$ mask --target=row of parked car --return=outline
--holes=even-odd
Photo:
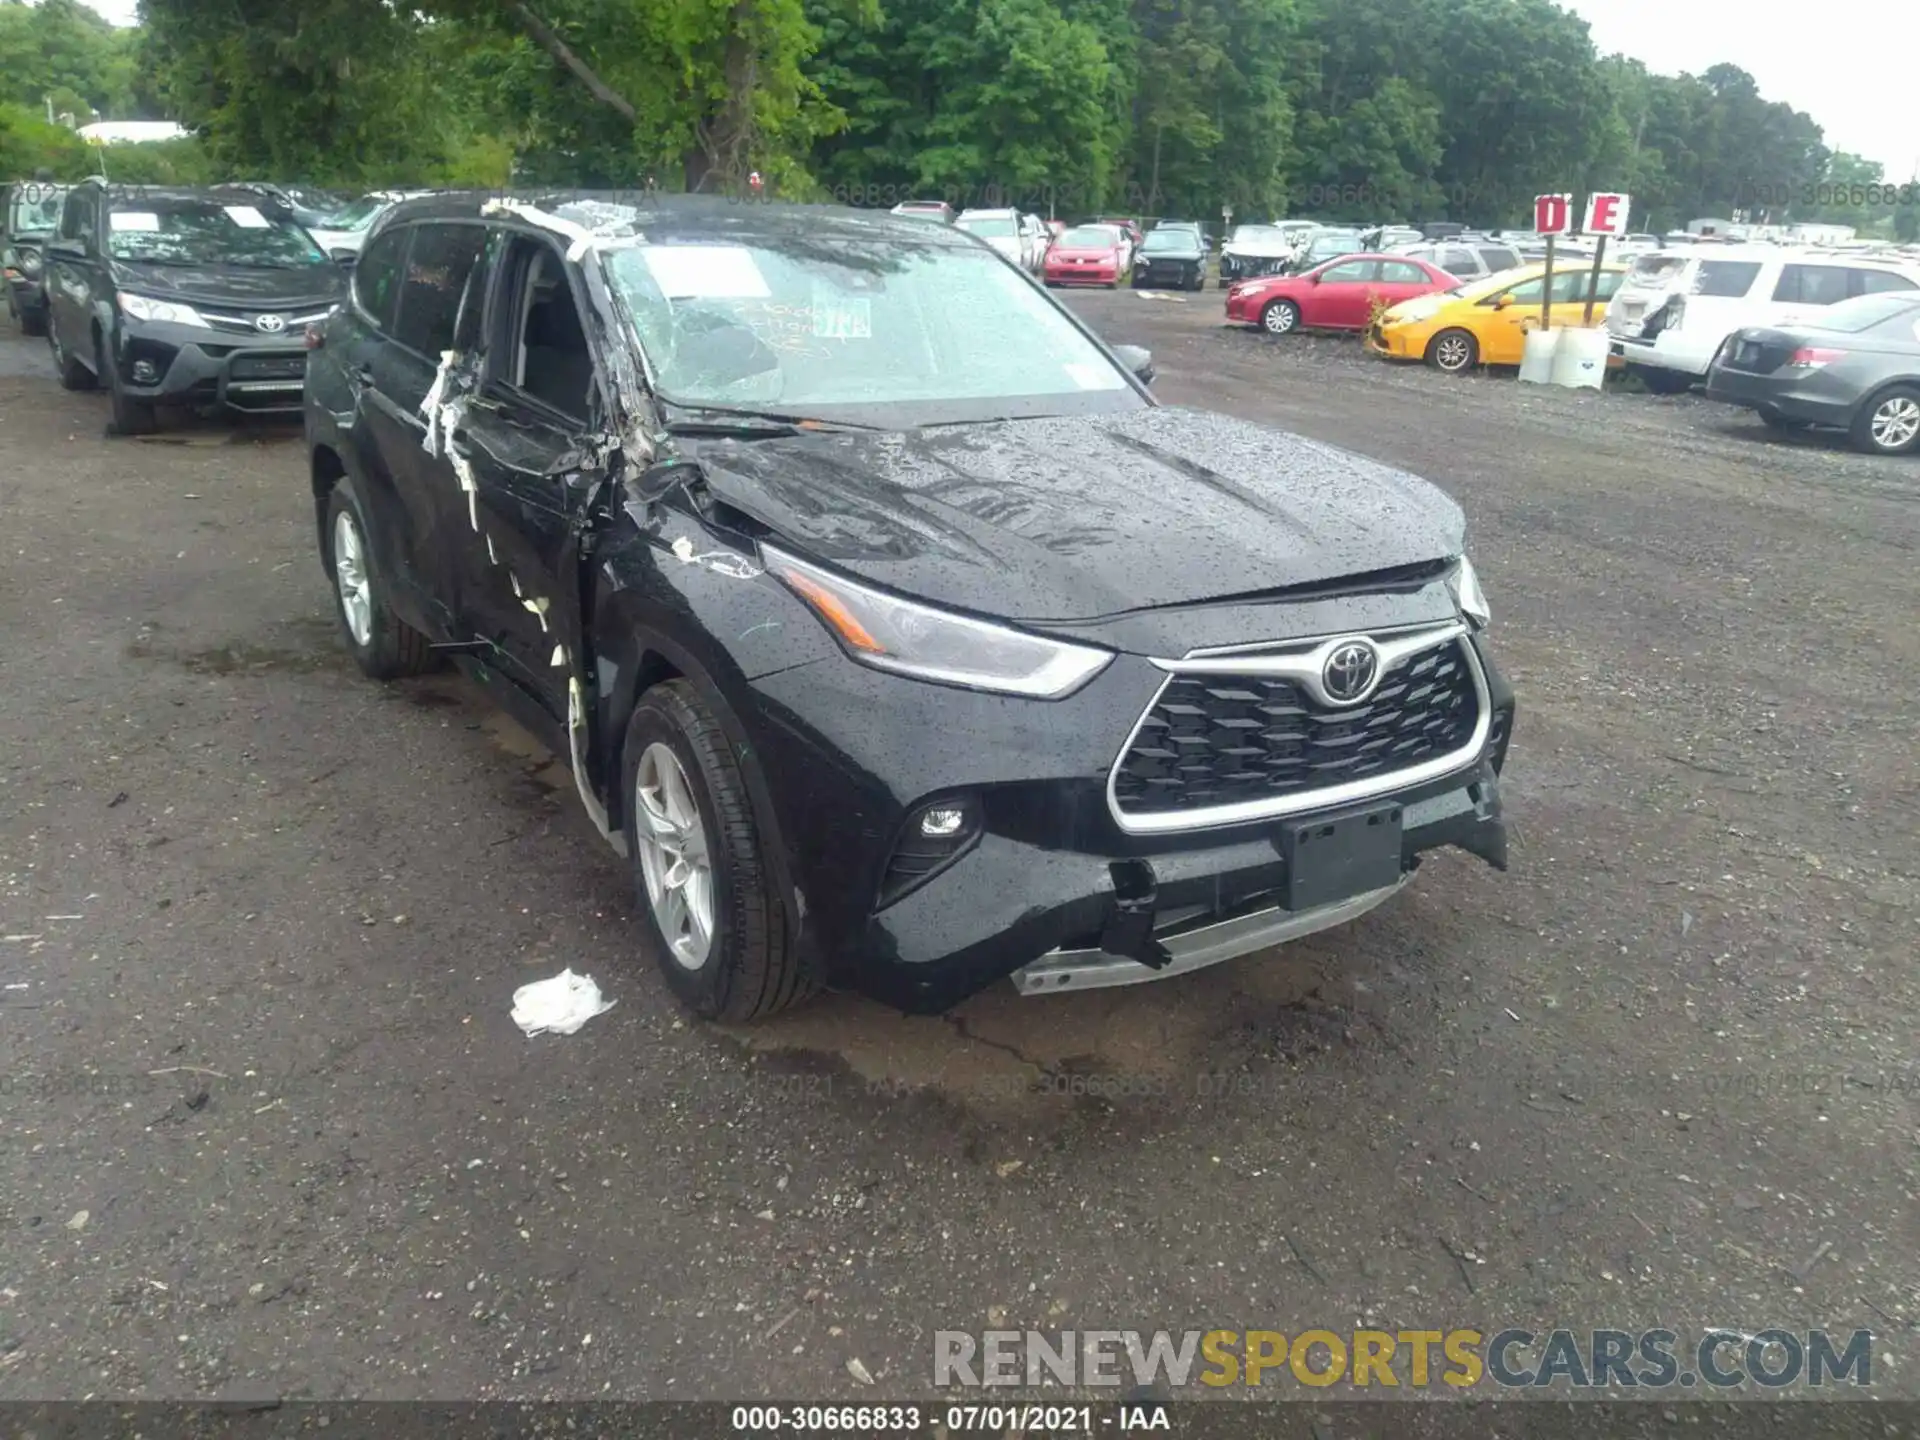
[[[1666,248],[1614,260],[1569,259],[1550,274],[1539,260],[1481,270],[1510,257],[1512,246],[1457,238],[1440,245],[1344,254],[1305,270],[1234,281],[1226,294],[1226,319],[1280,336],[1309,328],[1361,332],[1369,349],[1388,359],[1421,361],[1448,373],[1521,362],[1526,332],[1535,327],[1605,325],[1613,366],[1633,374],[1654,393],[1675,394],[1704,383],[1708,395],[1753,409],[1774,429],[1829,427],[1845,431],[1858,449],[1895,455],[1920,450],[1920,258],[1899,250],[1724,245]],[[1453,247],[1464,252],[1452,269],[1442,262]]]

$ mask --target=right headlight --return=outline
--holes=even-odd
[[[1462,555],[1449,583],[1459,608],[1464,615],[1478,627],[1485,628],[1491,623],[1490,609],[1471,561]]]
[[[211,328],[206,320],[196,311],[187,305],[121,292],[117,302],[124,313],[137,320]]]
[[[813,610],[853,660],[871,667],[935,683],[1049,700],[1063,698],[1080,688],[1112,662],[1113,652],[1045,638],[982,620],[954,614],[867,587],[763,545],[766,567]]]

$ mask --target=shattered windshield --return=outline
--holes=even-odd
[[[614,249],[605,255],[607,274],[631,317],[662,397],[681,406],[772,406],[821,417],[905,424],[1131,409],[1145,404],[1115,363],[1042,292],[996,257],[968,246],[781,238],[744,244],[651,244]]]
[[[295,268],[332,263],[307,233],[295,223],[248,204],[225,204],[211,200],[136,200],[113,209],[109,218],[109,253],[114,259],[171,265]]]

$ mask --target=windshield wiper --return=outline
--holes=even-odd
[[[886,427],[840,421],[823,420],[794,413],[735,407],[670,403],[684,418],[669,419],[668,428],[671,433],[683,435],[707,434],[752,437],[784,437],[812,433],[874,433],[883,431]]]

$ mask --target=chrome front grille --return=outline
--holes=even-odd
[[[1361,637],[1343,636],[1293,645],[1154,662],[1169,673],[1109,774],[1109,806],[1119,826],[1130,833],[1163,833],[1242,823],[1336,806],[1444,776],[1472,762],[1486,745],[1491,717],[1485,680],[1462,625],[1457,623]],[[1379,652],[1378,679],[1361,701],[1342,705],[1328,694],[1320,679],[1330,654],[1357,637],[1370,641]]]

